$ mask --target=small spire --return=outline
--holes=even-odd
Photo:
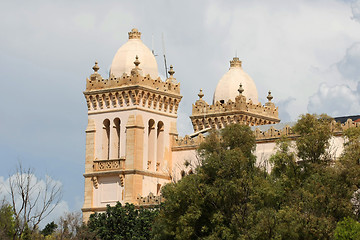
[[[241,67],[242,66],[242,62],[240,61],[238,57],[233,57],[233,60],[230,61],[230,67]]]
[[[269,91],[268,94],[267,98],[270,103],[273,98],[272,94],[271,96],[271,91]]]
[[[138,67],[140,63],[140,62],[137,55],[136,54],[136,58],[134,62],[135,66]]]
[[[168,72],[170,76],[170,78],[173,78],[173,76],[175,72],[173,69],[173,67],[174,66],[170,65],[170,70]]]
[[[140,62],[138,56],[136,55],[134,63],[135,65],[135,69],[134,67],[131,71],[131,75],[133,76],[138,74],[141,75],[142,75],[142,71],[140,67],[139,68]]]
[[[94,70],[94,73],[97,73],[99,69],[98,63],[99,62],[95,61],[95,64],[92,69]]]
[[[200,91],[198,95],[201,100],[204,95],[202,91],[202,89],[200,89]]]
[[[242,86],[242,83],[240,83],[238,91],[240,96],[241,95],[243,95],[241,94],[245,91],[244,90]]]
[[[138,31],[138,29],[134,28],[131,30],[132,31],[128,33],[129,37],[129,39],[141,39],[141,32]]]

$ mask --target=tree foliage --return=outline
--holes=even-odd
[[[169,184],[163,188],[162,193],[166,200],[154,227],[154,239],[238,239],[247,234],[249,229],[253,222],[253,212],[258,207],[252,199],[261,199],[261,193],[257,186],[263,186],[263,173],[260,169],[255,167],[255,156],[251,153],[255,146],[255,138],[249,127],[240,125],[231,125],[220,133],[212,132],[200,146],[198,151],[200,158],[201,164],[196,170],[196,174],[187,176],[178,182]]]
[[[337,226],[335,230],[334,239],[337,240],[356,240],[360,239],[360,223],[353,219],[349,217],[347,217],[343,220],[337,223]]]
[[[50,235],[54,233],[58,226],[58,225],[53,222],[55,221],[53,221],[49,223],[44,227],[44,229],[40,231],[41,234],[46,237],[46,236]]]
[[[3,240],[10,239],[11,239],[15,233],[15,222],[14,213],[12,208],[11,205],[10,205],[4,201],[3,201],[0,207],[0,239],[5,239]]]
[[[97,239],[108,240],[145,240],[150,239],[150,235],[151,227],[155,217],[158,213],[158,209],[146,209],[142,208],[138,209],[132,204],[126,203],[124,207],[119,202],[113,207],[107,206],[106,212],[102,213],[96,213],[91,215],[88,224],[89,230],[95,234]]]
[[[300,117],[293,129],[299,136],[294,142],[286,139],[279,140],[277,152],[271,157],[272,172],[268,173],[256,165],[256,159],[253,153],[255,146],[255,138],[249,127],[238,125],[230,125],[220,132],[212,132],[200,146],[198,152],[200,164],[196,169],[195,174],[189,175],[178,182],[169,184],[162,189],[162,193],[166,200],[162,208],[153,228],[153,239],[329,239],[333,238],[337,223],[347,217],[358,220],[360,198],[357,193],[360,185],[360,169],[359,165],[360,147],[360,130],[348,130],[345,134],[347,140],[343,154],[337,162],[329,153],[329,143],[332,136],[330,125],[331,119],[325,115],[318,116],[308,114]]]

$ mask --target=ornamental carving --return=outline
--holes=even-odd
[[[95,176],[94,175],[91,179],[93,182],[94,188],[97,189],[98,189],[98,178]]]
[[[236,123],[240,123],[252,126],[268,124],[274,124],[280,122],[278,115],[278,109],[272,102],[268,102],[264,105],[261,105],[261,103],[255,104],[250,100],[246,102],[246,98],[242,95],[237,96],[234,102],[230,100],[226,103],[221,103],[217,101],[215,104],[211,105],[207,104],[202,98],[203,94],[199,95],[200,99],[195,102],[192,107],[192,116],[190,116],[193,124],[194,132],[199,131],[209,127],[220,129],[230,124]]]
[[[124,169],[125,166],[124,161],[126,160],[122,159],[113,159],[109,160],[95,160],[94,163],[94,171],[102,171],[115,170],[119,170]]]
[[[164,202],[164,198],[160,195],[159,196],[155,196],[151,191],[150,194],[148,196],[144,197],[138,195],[137,199],[139,207],[140,206],[158,205],[162,202]]]

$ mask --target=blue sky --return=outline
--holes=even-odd
[[[167,62],[174,65],[175,76],[181,84],[182,101],[180,105],[178,126],[180,135],[191,134],[191,123],[188,117],[191,113],[191,104],[196,101],[198,92],[202,87],[207,102],[211,103],[216,84],[229,67],[229,61],[236,53],[243,62],[243,68],[253,79],[257,85],[260,101],[264,103],[268,90],[272,90],[273,100],[279,107],[280,116],[283,121],[293,121],[302,113],[325,113],[336,116],[360,114],[360,1],[321,0],[309,1],[265,1],[155,1],[18,1],[2,1],[0,28],[0,64],[1,68],[0,121],[0,179],[5,180],[13,171],[17,162],[21,161],[24,166],[32,167],[41,179],[46,173],[63,184],[63,206],[53,215],[59,215],[64,210],[80,210],[83,199],[83,181],[85,142],[85,130],[87,122],[87,108],[82,92],[85,88],[86,78],[91,74],[95,59],[99,61],[100,73],[106,78],[113,57],[119,47],[127,41],[127,32],[136,27],[143,33],[142,39],[149,48],[153,47],[158,56],[159,73],[164,75],[162,53],[161,35],[164,34]]]

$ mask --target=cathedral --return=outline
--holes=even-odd
[[[182,98],[180,91],[180,83],[175,77],[174,67],[170,66],[167,79],[160,79],[157,62],[153,53],[141,40],[141,32],[134,28],[128,34],[129,40],[118,49],[113,59],[108,79],[103,78],[98,72],[99,68],[97,61],[93,67],[93,72],[86,81],[86,89],[84,93],[88,109],[88,124],[86,129],[85,182],[84,204],[82,209],[84,222],[95,212],[105,211],[107,204],[115,205],[118,201],[122,203],[132,203],[138,206],[150,206],[161,202],[160,190],[166,183],[177,181],[194,170],[192,166],[197,160],[196,150],[209,129],[220,129],[230,124],[236,123],[251,126],[256,137],[256,148],[257,164],[266,166],[276,146],[276,140],[282,136],[297,137],[291,130],[291,124],[280,123],[278,109],[272,101],[273,98],[269,90],[267,97],[268,101],[263,106],[258,100],[258,93],[255,83],[243,69],[239,58],[235,57],[231,60],[229,69],[218,82],[211,103],[204,102],[202,90],[198,94],[199,99],[192,105],[192,113],[190,117],[194,132],[181,138],[177,131],[177,111]],[[330,144],[338,147],[335,152],[337,156],[341,153],[343,140],[341,136],[342,131],[350,127],[360,127],[360,123],[356,123],[349,119],[339,129],[334,127],[335,136]],[[185,166],[185,162],[191,163]]]

